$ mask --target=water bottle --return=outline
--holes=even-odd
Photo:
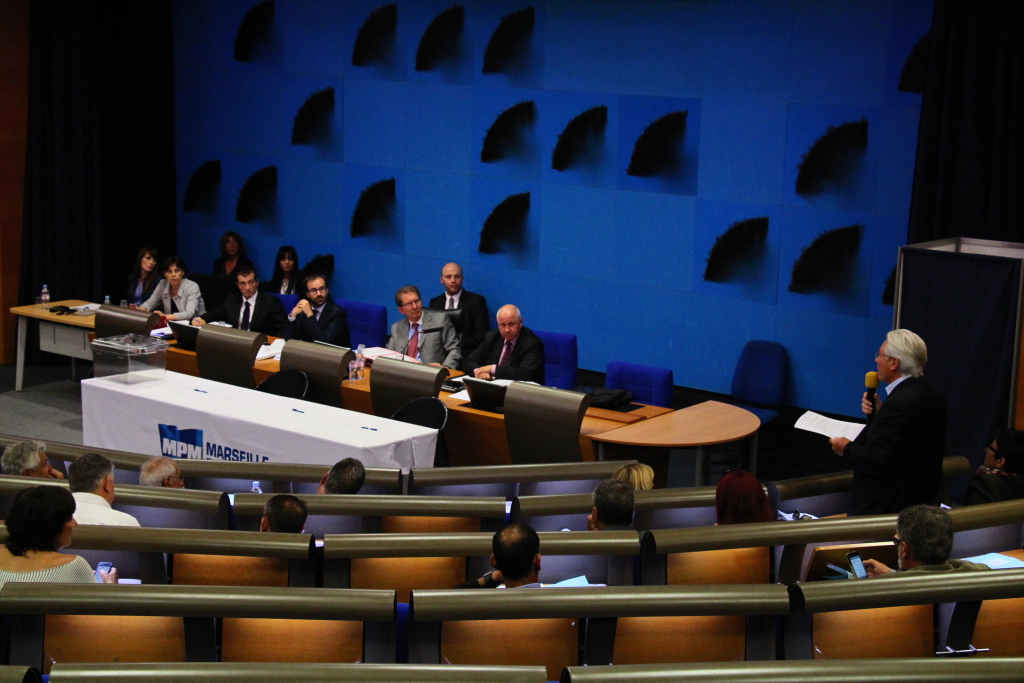
[[[105,305],[111,305],[112,303],[109,295],[105,295],[103,303]]]
[[[43,304],[48,304],[50,301],[50,293],[47,284],[43,284],[40,297]]]
[[[357,347],[356,356],[356,365],[357,379],[365,379],[365,359],[364,354],[365,348],[365,344],[361,344]]]
[[[354,360],[348,364],[348,380],[354,380],[358,379],[358,372],[356,368],[356,361]]]
[[[254,481],[253,483],[252,481],[252,486],[251,493],[256,493],[258,494],[262,493],[259,482],[258,481]]]

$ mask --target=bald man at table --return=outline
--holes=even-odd
[[[540,384],[544,384],[544,344],[529,328],[523,326],[521,312],[516,306],[509,304],[499,308],[496,317],[498,329],[489,331],[481,344],[464,363],[463,371],[479,379],[502,379],[534,382]]]

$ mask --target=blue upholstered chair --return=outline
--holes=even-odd
[[[383,306],[341,299],[335,299],[335,303],[346,311],[350,331],[352,347],[357,348],[361,343],[368,347],[381,347],[385,345],[388,332],[387,315],[387,309]]]
[[[761,421],[762,427],[780,416],[777,409],[785,404],[788,372],[788,358],[784,347],[777,342],[762,340],[750,340],[743,348],[734,373],[731,390],[731,395],[737,404],[755,414]],[[751,438],[750,471],[756,474],[757,432]]]
[[[605,387],[609,389],[620,389],[632,392],[634,401],[668,408],[672,408],[673,402],[673,371],[667,368],[627,363],[615,361],[609,361],[606,370]]]
[[[299,295],[291,294],[283,294],[271,292],[266,293],[276,297],[280,300],[287,315],[290,314],[300,299]]]
[[[577,388],[578,352],[576,335],[532,330],[544,343],[545,363],[545,386],[569,390]]]

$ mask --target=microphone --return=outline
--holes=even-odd
[[[864,383],[867,390],[867,398],[872,407],[872,412],[867,417],[867,423],[870,423],[875,414],[875,398],[876,390],[879,385],[878,373],[873,371],[865,373],[865,381]]]

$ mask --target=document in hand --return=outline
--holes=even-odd
[[[865,426],[864,424],[835,420],[807,410],[795,423],[796,428],[824,435],[830,438],[844,437],[853,441],[858,436]]]

